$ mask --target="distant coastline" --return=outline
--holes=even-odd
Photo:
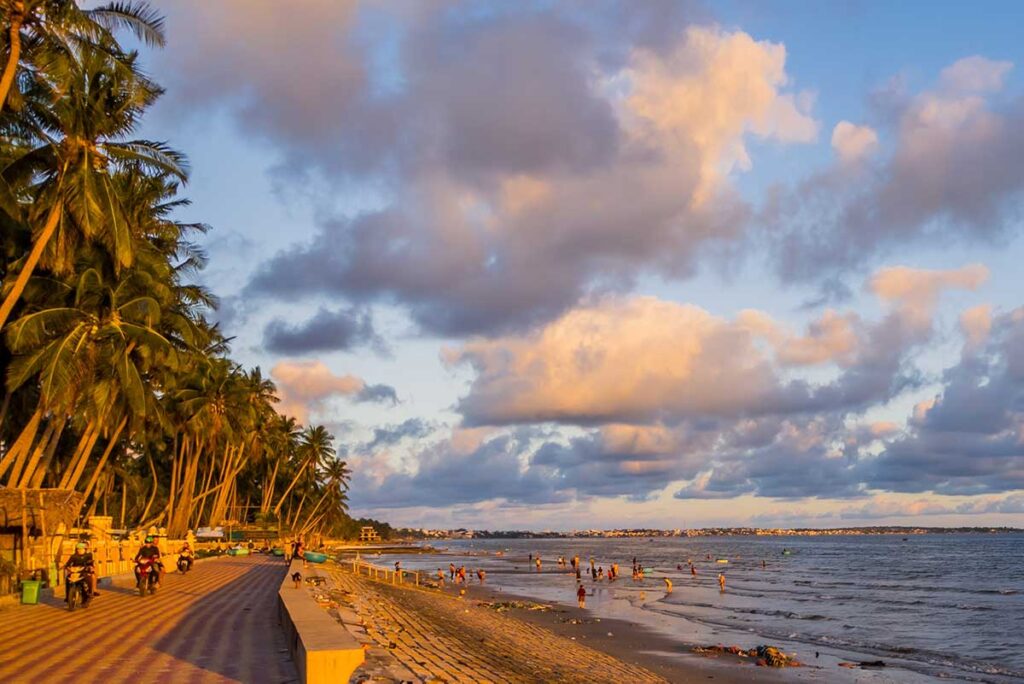
[[[1023,533],[1024,529],[1009,527],[931,527],[909,526],[858,526],[854,527],[820,528],[750,528],[744,527],[677,529],[672,530],[639,528],[633,529],[554,531],[505,530],[474,530],[461,528],[448,530],[420,529],[403,529],[395,531],[398,539],[512,539],[581,538],[710,537],[715,536],[836,536],[889,535],[970,534],[994,534]]]

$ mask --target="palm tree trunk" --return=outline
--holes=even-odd
[[[58,420],[51,416],[47,426],[32,452],[32,456],[29,460],[17,482],[14,481],[14,473],[12,473],[12,483],[19,488],[27,488],[28,485],[44,453],[47,449],[53,437],[57,427]]]
[[[19,273],[12,288],[7,294],[0,306],[0,331],[4,327],[15,305],[19,300],[42,255],[45,248],[52,237],[60,220],[62,213],[59,199],[51,210],[43,230],[33,243],[33,247]]]
[[[59,420],[59,424],[46,449],[44,457],[35,469],[34,473],[28,481],[27,487],[30,489],[37,489],[41,487],[46,476],[49,471],[55,453],[67,423],[67,416],[62,416]]]
[[[37,409],[21,432],[18,438],[0,462],[0,478],[13,464],[15,468],[8,480],[8,486],[13,486],[20,473],[24,460],[34,441],[43,413],[42,407]]]
[[[88,498],[102,471],[111,453],[128,421],[128,416],[125,415],[110,438],[104,451],[85,490],[83,497],[83,501]]]
[[[125,521],[127,493],[127,482],[122,478],[121,485],[121,510],[119,520],[119,527],[122,529],[126,529]]]
[[[144,520],[149,512],[158,492],[158,484],[156,468],[149,450],[147,448],[146,453],[147,460],[153,477],[153,489],[144,509],[139,517],[140,520]],[[122,521],[122,527],[125,527],[124,523]],[[172,476],[172,487],[173,485],[173,474]],[[169,504],[172,502],[169,498]]]
[[[81,436],[77,447],[66,467],[57,488],[68,489],[68,483],[78,468],[83,459],[83,455],[92,440],[94,434],[98,436],[99,426],[95,420],[90,420],[87,424]]]
[[[302,465],[274,508],[275,515],[278,515],[285,500],[290,493],[301,476],[304,472],[309,461],[305,461]]]
[[[24,3],[19,0],[14,3],[14,10],[11,16],[11,24],[9,34],[9,41],[10,51],[0,83],[0,110],[5,103],[16,73],[21,51],[21,40],[20,31],[24,18]]]
[[[96,421],[95,426],[89,438],[77,459],[77,463],[73,470],[69,468],[66,481],[62,488],[72,490],[76,489],[77,485],[81,478],[89,461],[94,448],[103,431],[100,421]]]

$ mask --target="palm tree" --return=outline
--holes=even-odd
[[[27,57],[27,68],[37,71],[45,71],[55,52],[69,52],[75,49],[109,50],[117,45],[112,32],[120,28],[128,29],[139,39],[152,46],[164,46],[163,18],[144,2],[114,2],[92,9],[79,8],[76,0],[0,0],[0,11],[6,20],[7,56],[0,81],[0,110],[6,104],[22,58]],[[26,44],[30,47],[24,56],[22,47]]]
[[[28,178],[40,179],[24,191],[32,199],[25,216],[33,234],[31,250],[18,265],[18,276],[5,294],[0,309],[0,330],[6,323],[38,264],[42,263],[57,274],[70,272],[77,247],[84,242],[99,242],[113,255],[116,269],[130,266],[134,254],[132,232],[126,210],[112,178],[118,170],[130,165],[185,182],[188,168],[183,155],[161,143],[125,139],[135,129],[142,111],[154,102],[162,90],[135,70],[135,56],[124,56],[114,61],[107,53],[89,50],[77,57],[63,56],[70,77],[59,88],[41,81],[35,82],[39,98],[49,100],[47,109],[31,109],[26,122],[38,144],[12,159],[0,173],[8,186]],[[113,68],[117,60],[130,68]],[[20,212],[7,218],[20,222]]]

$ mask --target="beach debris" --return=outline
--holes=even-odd
[[[310,576],[305,579],[305,584],[312,586],[318,586],[325,583],[325,578],[318,576]]]
[[[517,609],[535,611],[550,611],[552,606],[528,601],[504,601],[502,602],[479,602],[477,605],[481,607],[489,608],[498,612],[506,612],[512,609]]]
[[[708,657],[717,657],[724,654],[734,655],[741,658],[755,658],[757,666],[778,667],[799,667],[803,664],[796,660],[795,655],[787,655],[775,646],[763,645],[748,649],[735,645],[727,647],[719,644],[710,646],[697,646],[692,649],[694,653]]]
[[[838,663],[839,667],[843,667],[848,669],[863,668],[871,669],[876,668],[882,668],[886,666],[885,662],[880,660],[875,661],[845,662]]]

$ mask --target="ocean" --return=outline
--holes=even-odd
[[[677,639],[683,653],[692,645],[737,644],[747,648],[763,643],[778,644],[807,662],[824,664],[821,672],[830,673],[839,661],[884,660],[887,666],[878,679],[889,681],[965,680],[1002,683],[1024,679],[1024,534],[935,534],[907,536],[727,537],[678,538],[461,540],[440,542],[441,554],[386,556],[367,559],[387,566],[399,559],[406,570],[447,571],[448,563],[487,570],[487,583],[508,592],[548,602],[575,603],[575,577],[558,567],[557,557],[578,554],[584,566],[584,584],[594,592],[586,604],[596,615],[627,619]],[[618,562],[621,580],[593,582],[589,576],[589,557],[607,571],[612,562]],[[632,557],[651,572],[641,584],[633,582],[630,576]],[[530,553],[542,557],[542,571],[538,574],[527,560]],[[726,592],[719,592],[718,573],[726,576]],[[666,595],[664,577],[672,580],[674,591]],[[692,577],[687,562],[694,562],[698,575]]]

